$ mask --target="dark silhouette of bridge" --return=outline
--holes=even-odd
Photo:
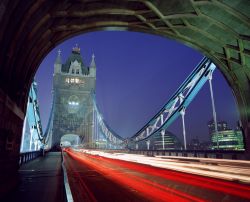
[[[58,44],[68,38],[77,34],[98,30],[131,30],[140,32],[151,33],[175,39],[200,51],[214,62],[223,74],[231,87],[235,97],[240,114],[241,123],[244,134],[246,150],[244,154],[245,158],[250,158],[250,70],[250,2],[246,0],[232,1],[207,0],[197,1],[192,0],[184,1],[180,0],[160,1],[92,1],[51,1],[33,0],[26,2],[19,0],[3,0],[0,4],[0,23],[1,27],[0,36],[0,125],[0,197],[14,188],[18,182],[18,172],[19,166],[21,137],[29,89],[36,71],[43,58]]]

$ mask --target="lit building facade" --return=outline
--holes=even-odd
[[[238,130],[226,130],[222,131],[218,131],[218,138],[217,135],[215,132],[211,134],[211,140],[212,144],[211,148],[214,149],[233,150],[244,150],[244,143],[243,138],[242,131]],[[217,138],[218,140],[218,147],[217,144]]]
[[[71,54],[66,61],[65,64],[62,64],[61,56],[61,52],[59,51],[54,65],[53,84],[53,98],[54,114],[53,118],[52,141],[52,147],[58,147],[60,143],[61,137],[65,135],[77,135],[81,138],[81,142],[87,146],[92,144],[93,134],[93,129],[94,107],[93,102],[92,95],[95,91],[96,81],[96,67],[94,57],[93,55],[91,63],[88,68],[83,62],[82,58],[80,54],[80,48],[77,46],[72,49]]]
[[[228,126],[227,122],[223,121],[218,121],[217,123],[217,127],[218,131],[224,131],[229,129]],[[208,124],[209,134],[211,134],[215,132],[215,125],[213,120],[209,121]]]
[[[164,148],[167,150],[181,149],[182,147],[181,141],[177,138],[178,137],[169,131],[165,130],[164,137]],[[163,140],[162,135],[159,131],[157,134],[153,136],[150,140],[150,148],[156,150],[162,150],[163,148]]]
[[[238,129],[234,130],[229,129],[227,122],[223,121],[219,121],[217,124],[218,134],[216,134],[214,122],[213,121],[209,121],[208,124],[209,134],[211,138],[211,149],[233,150],[243,150],[244,148],[244,143],[242,131]]]

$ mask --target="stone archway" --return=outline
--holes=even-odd
[[[250,2],[246,0],[233,1],[229,0],[149,0],[121,0],[117,1],[109,0],[53,0],[30,0],[25,2],[21,0],[2,0],[0,4],[0,23],[1,27],[0,36],[0,124],[0,144],[1,164],[6,166],[0,166],[0,178],[3,182],[8,179],[14,179],[18,166],[18,158],[24,114],[29,87],[39,65],[45,56],[59,43],[75,35],[96,30],[129,30],[150,33],[159,35],[177,40],[202,52],[216,63],[228,82],[236,98],[247,145],[247,149],[249,153],[250,141]]]
[[[79,135],[75,134],[66,134],[62,136],[60,141],[60,145],[63,146],[73,146],[77,145],[77,146],[81,143]]]

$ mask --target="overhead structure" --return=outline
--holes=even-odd
[[[216,67],[214,63],[209,59],[205,57],[202,60],[173,95],[155,116],[141,129],[134,135],[130,138],[129,147],[136,148],[136,144],[143,141],[149,143],[151,136],[163,130],[164,131],[177,117],[181,115],[184,121],[185,110],[194,98],[205,83],[210,77],[208,77],[212,74]],[[185,126],[183,129],[184,141],[184,147],[186,148]]]
[[[1,48],[0,59],[1,63],[0,76],[1,104],[5,107],[14,115],[22,123],[24,119],[24,113],[26,106],[26,99],[32,79],[43,58],[58,44],[68,38],[77,34],[98,30],[128,30],[151,33],[174,39],[194,48],[200,51],[216,64],[227,80],[235,96],[240,114],[242,127],[244,131],[246,142],[250,145],[249,135],[250,125],[250,19],[250,2],[246,0],[231,1],[225,0],[171,0],[167,1],[161,0],[142,1],[136,0],[132,1],[124,0],[118,2],[114,1],[66,1],[32,0],[25,4],[20,0],[3,0],[0,5],[0,21],[1,25],[0,44]],[[11,125],[7,114],[3,118],[3,125]],[[8,108],[5,99],[9,99],[14,107]],[[22,127],[18,126],[16,134],[20,133]]]
[[[167,0],[134,0],[108,1],[104,0],[86,1],[64,0],[66,1],[36,0],[23,1],[19,0],[1,0],[0,5],[0,45],[1,49],[0,54],[0,143],[1,165],[0,179],[3,185],[0,190],[5,190],[9,187],[13,187],[16,181],[18,162],[17,157],[20,151],[22,127],[24,120],[29,89],[36,71],[44,57],[55,47],[63,41],[73,36],[80,34],[98,30],[127,30],[150,33],[174,39],[198,50],[213,61],[225,77],[235,96],[240,114],[241,126],[244,131],[246,146],[246,151],[250,159],[250,0]]]
[[[184,122],[185,110],[206,82],[208,79],[211,83],[212,75],[216,67],[208,58],[204,57],[201,61],[182,84],[172,96],[154,117],[144,126],[135,134],[130,138],[126,140],[114,132],[108,125],[105,121],[99,110],[97,106],[94,89],[91,93],[92,97],[93,109],[91,117],[93,121],[93,126],[91,138],[92,145],[83,145],[90,147],[97,147],[94,143],[98,142],[99,136],[100,131],[107,142],[110,146],[110,148],[118,149],[122,149],[126,147],[133,149],[138,149],[138,144],[144,142],[147,144],[147,148],[149,149],[152,136],[155,136],[159,133],[163,134],[162,137],[164,139],[165,130],[169,127],[178,116],[181,116],[182,118],[183,127],[184,149],[186,149],[186,137],[185,126]],[[44,143],[46,148],[51,148],[52,144],[52,139],[55,132],[53,121],[53,119],[55,112],[54,104],[56,99],[53,95],[53,102],[49,119],[47,128],[45,132],[44,139],[40,138]],[[36,88],[35,88],[37,83],[33,83],[30,93],[29,102],[34,103],[34,104],[38,103],[36,98],[31,97],[33,94],[36,95]],[[39,115],[39,111],[38,107],[33,107],[35,112]],[[35,120],[38,118],[34,118],[28,114],[32,119],[30,120]],[[58,112],[57,116],[63,116]],[[80,114],[84,112],[79,111]],[[31,103],[27,107],[31,106]],[[40,118],[38,123],[40,124]],[[31,124],[31,121],[28,122]],[[78,134],[81,136],[81,133]]]

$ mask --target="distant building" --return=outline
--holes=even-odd
[[[213,149],[217,149],[218,148],[217,143],[217,138],[218,140],[219,149],[228,150],[243,150],[244,148],[244,143],[243,138],[242,131],[238,130],[226,130],[224,131],[218,131],[218,134],[215,133],[215,132],[211,134],[211,140],[212,144],[211,148]]]
[[[200,145],[200,150],[207,150],[211,149],[211,142],[209,141],[203,141],[205,142],[201,142]]]
[[[206,141],[202,142],[197,138],[193,138],[195,139],[191,139],[190,143],[187,145],[187,149],[190,150],[208,150],[211,148],[211,144],[210,141]]]
[[[192,138],[190,142],[187,146],[187,149],[194,150],[200,150],[201,149],[200,146],[200,142],[198,138],[193,138],[193,140]]]
[[[228,126],[227,122],[223,121],[219,121],[218,123],[217,121],[217,127],[218,131],[224,131],[229,129]],[[209,121],[208,124],[209,134],[211,134],[215,132],[215,125],[213,120]]]
[[[164,130],[164,139],[163,137],[161,133],[162,132],[158,132],[145,141],[141,141],[137,143],[132,143],[128,146],[132,149],[139,150],[148,150],[146,149],[153,150],[175,150],[182,149],[183,147],[182,143],[180,141],[177,136],[170,132],[171,131]],[[164,148],[163,145],[163,139],[164,141]]]
[[[244,144],[242,131],[238,128],[235,130],[229,129],[228,126],[227,122],[223,121],[219,121],[217,124],[218,133],[216,133],[215,129],[215,125],[213,121],[209,121],[211,122],[208,122],[209,133],[211,140],[211,149],[215,149],[232,150],[243,150],[244,148]]]
[[[175,135],[169,131],[165,130],[164,139],[164,148],[167,150],[181,149],[182,148],[182,144],[176,135]],[[162,150],[163,148],[163,139],[161,134],[160,132],[153,136],[153,138],[149,141],[151,141],[150,146],[151,144],[151,149],[158,150]]]

